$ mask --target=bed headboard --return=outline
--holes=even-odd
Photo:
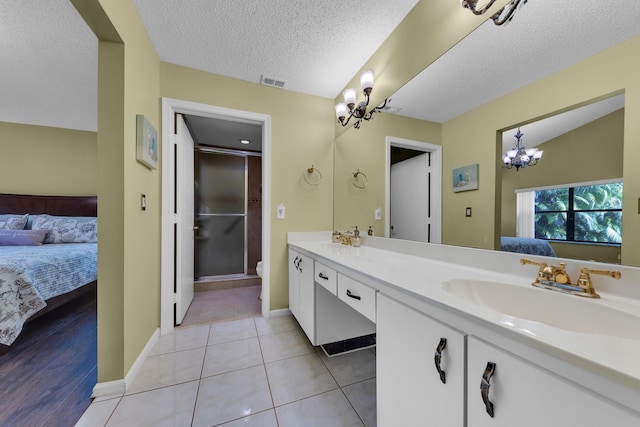
[[[50,196],[30,195],[0,194],[0,214],[46,214],[62,216],[97,216],[97,196]]]

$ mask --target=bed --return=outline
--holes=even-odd
[[[25,323],[95,289],[97,278],[97,196],[47,196],[0,194],[0,274],[0,355],[4,354],[20,333]]]
[[[547,240],[540,239],[515,237],[509,237],[501,236],[501,250],[503,251],[534,255],[547,256],[555,257],[556,253]]]

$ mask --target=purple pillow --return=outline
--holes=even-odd
[[[49,230],[0,230],[0,246],[33,246],[42,245],[45,238]]]

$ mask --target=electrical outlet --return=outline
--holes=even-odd
[[[285,207],[281,202],[277,208],[277,219],[284,219],[285,217]]]
[[[382,216],[381,208],[379,207],[375,209],[375,220],[381,220]]]

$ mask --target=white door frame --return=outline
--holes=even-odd
[[[431,216],[432,220],[431,237],[431,243],[441,243],[442,229],[442,223],[441,219],[442,211],[442,146],[428,143],[390,136],[386,136],[385,179],[385,229],[384,236],[389,238],[390,220],[390,188],[391,158],[391,147],[400,147],[418,151],[427,152],[431,153],[431,159],[432,175],[430,192],[431,194]]]
[[[173,229],[175,221],[174,206],[175,193],[174,188],[175,179],[174,172],[174,137],[173,133],[175,113],[185,114],[258,124],[262,126],[262,257],[263,264],[262,285],[262,316],[268,319],[270,312],[270,162],[270,116],[263,114],[168,98],[162,98],[162,187],[161,256],[161,317],[160,322],[161,334],[170,333],[174,328],[174,317],[173,306],[175,302],[175,296],[173,291],[175,266],[174,251],[174,236]]]

